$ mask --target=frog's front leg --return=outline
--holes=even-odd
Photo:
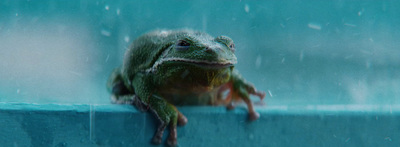
[[[161,144],[164,131],[167,126],[170,130],[167,142],[169,146],[177,146],[177,128],[176,130],[177,125],[184,125],[187,123],[187,119],[184,115],[180,113],[174,105],[168,102],[157,92],[158,90],[157,86],[153,82],[154,77],[151,75],[137,74],[132,81],[133,86],[137,95],[135,100],[139,100],[141,105],[142,104],[149,110],[153,113],[160,122],[154,135],[152,139],[152,143],[157,144]]]
[[[168,139],[167,141],[168,145],[172,146],[176,146],[177,144],[177,130],[176,128],[177,124],[182,125],[186,124],[187,120],[185,116],[184,116],[177,110],[175,106],[169,103],[155,94],[153,94],[149,101],[148,105],[150,109],[156,116],[160,121],[160,123],[158,127],[156,132],[153,137],[152,142],[156,144],[160,144],[162,141],[163,132],[168,125],[170,130]]]

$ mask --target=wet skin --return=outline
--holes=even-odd
[[[227,105],[229,109],[234,107],[233,102],[244,100],[248,108],[250,120],[255,120],[259,118],[259,114],[254,110],[253,105],[249,98],[250,94],[258,96],[261,100],[265,97],[265,93],[255,89],[253,85],[245,81],[233,67],[238,62],[234,53],[235,47],[233,40],[226,36],[212,37],[206,33],[189,30],[158,30],[143,35],[135,40],[125,54],[123,65],[119,68],[115,69],[111,75],[107,84],[108,88],[111,93],[113,102],[118,103],[127,103],[136,106],[139,110],[144,111],[150,110],[160,121],[158,128],[152,139],[152,143],[159,144],[162,142],[162,136],[166,127],[169,127],[170,131],[167,143],[171,146],[177,146],[177,136],[176,125],[186,125],[188,119],[174,106],[181,105]],[[226,96],[222,95],[225,91],[229,91]]]

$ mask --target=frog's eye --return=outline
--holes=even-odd
[[[235,52],[233,51],[235,51],[235,46],[232,39],[226,36],[217,36],[219,37],[215,38],[216,41],[221,43],[225,45],[231,49],[231,51]]]
[[[234,53],[235,49],[235,44],[231,43],[229,46],[229,47]]]
[[[176,49],[181,51],[186,50],[190,47],[190,43],[188,43],[188,42],[184,40],[180,40],[176,43],[175,47]]]

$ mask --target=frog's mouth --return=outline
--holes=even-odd
[[[178,63],[182,63],[189,64],[197,66],[204,68],[209,68],[220,69],[229,67],[234,66],[235,63],[236,65],[236,60],[232,61],[224,61],[220,62],[201,60],[193,60],[182,58],[162,58],[162,59],[156,62],[155,63],[152,67],[146,70],[146,72],[152,72],[157,70],[158,66],[166,62]]]
[[[213,61],[199,60],[193,60],[182,58],[165,58],[161,60],[164,62],[175,62],[191,64],[202,67],[213,68],[224,68],[233,66],[235,63],[236,62],[227,61],[217,62]]]

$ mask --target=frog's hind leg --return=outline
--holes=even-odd
[[[234,100],[233,97],[232,82],[228,82],[220,87],[219,88],[217,92],[217,96],[216,100],[217,100],[215,104],[212,105],[225,105],[228,110],[231,110],[235,108]],[[224,91],[225,92],[228,91],[226,95],[224,95]]]
[[[160,144],[162,141],[162,137],[165,129],[169,124],[170,133],[169,131],[169,136],[167,142],[169,146],[176,146],[177,144],[177,130],[176,130],[179,114],[178,109],[177,111],[176,107],[162,99],[156,98],[152,98],[149,102],[149,104],[150,108],[160,121],[160,123],[153,137],[152,142],[155,144]],[[182,115],[181,114],[181,119],[185,118],[186,119],[187,118]]]
[[[260,99],[261,100],[263,100],[265,98],[266,94],[265,92],[256,90],[257,89],[253,86],[255,85],[249,84],[246,86],[246,88],[249,93],[250,94],[258,96]]]
[[[130,91],[126,86],[124,83],[121,73],[120,68],[117,68],[113,70],[113,71],[107,82],[107,88],[108,90],[111,94],[111,100],[113,103],[122,104],[130,104],[133,102],[134,98],[134,92]]]

